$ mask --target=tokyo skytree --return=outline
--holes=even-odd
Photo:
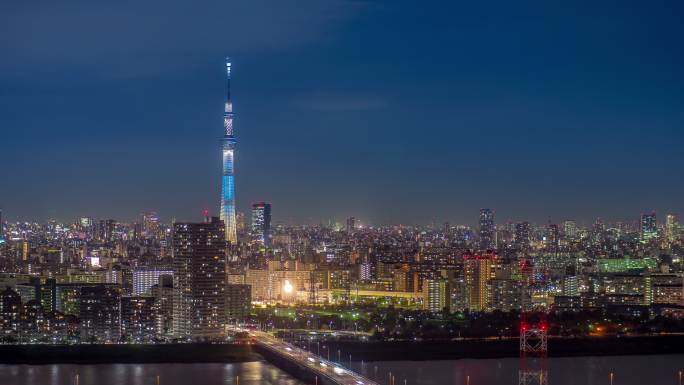
[[[233,122],[234,115],[232,105],[230,85],[231,87],[231,63],[230,58],[226,58],[227,88],[227,97],[225,102],[224,117],[224,135],[221,140],[222,150],[223,169],[221,181],[222,185],[220,211],[220,219],[224,222],[225,228],[225,239],[232,244],[237,244],[236,223],[235,189],[234,170],[234,152],[236,144],[236,140],[234,135]]]

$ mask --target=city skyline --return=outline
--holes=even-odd
[[[0,253],[0,375],[3,385],[151,383],[173,385],[198,383],[299,385],[572,384],[684,384],[684,219],[684,151],[684,44],[683,1],[658,2],[417,2],[405,0],[269,0],[112,2],[76,0],[67,2],[5,2],[0,5]]]
[[[659,212],[652,210],[642,211],[624,219],[611,219],[599,216],[593,217],[593,219],[579,220],[572,217],[550,218],[539,221],[534,221],[527,218],[499,218],[495,209],[487,208],[473,210],[470,218],[460,221],[456,221],[449,218],[441,220],[434,219],[430,221],[413,223],[409,222],[387,223],[377,223],[370,221],[363,217],[359,218],[353,216],[322,219],[317,222],[288,222],[278,218],[272,221],[274,225],[295,226],[332,226],[337,225],[341,228],[345,227],[345,222],[352,218],[360,226],[378,228],[396,226],[409,226],[442,228],[446,223],[455,226],[466,226],[473,229],[479,229],[482,224],[482,210],[489,210],[494,216],[493,222],[495,227],[501,225],[512,225],[526,223],[533,226],[542,227],[553,224],[560,225],[566,222],[574,222],[578,227],[588,228],[599,222],[608,225],[617,225],[640,226],[644,215],[656,214],[656,225],[665,226],[668,222],[668,218],[673,218],[678,222],[680,214],[668,211]],[[147,213],[157,215],[156,211],[145,210],[131,218],[111,217],[102,217],[90,215],[78,215],[72,218],[54,218],[39,219],[22,217],[18,218],[14,217],[7,219],[7,215],[0,208],[0,218],[7,223],[46,223],[52,221],[63,224],[76,224],[83,219],[98,220],[113,220],[120,223],[131,224],[138,223],[142,225],[145,221],[144,217]],[[220,215],[220,209],[215,213],[206,208],[192,216],[182,219],[167,215],[159,215],[160,223],[167,223],[193,221],[200,221],[215,215]],[[237,216],[242,215],[241,223],[246,226],[251,226],[254,220],[253,216],[254,207],[263,204],[269,205],[269,211],[272,204],[265,202],[253,202],[247,212],[237,211]],[[251,212],[252,217],[244,217]],[[237,224],[241,219],[236,219]]]

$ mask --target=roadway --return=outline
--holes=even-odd
[[[279,340],[267,333],[259,331],[251,331],[249,332],[255,339],[257,344],[286,359],[294,362],[310,370],[322,379],[326,378],[339,385],[379,385],[379,384],[333,362],[327,360],[315,354],[297,347],[289,343]]]

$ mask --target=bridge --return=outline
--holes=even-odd
[[[315,385],[380,385],[338,364],[325,359],[315,354],[297,347],[289,343],[279,340],[267,333],[259,331],[250,331],[250,335],[256,340],[255,349],[270,362],[300,379]]]

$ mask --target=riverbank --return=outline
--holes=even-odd
[[[343,362],[349,362],[349,355],[353,361],[385,361],[406,360],[413,361],[436,360],[448,360],[468,358],[482,359],[491,358],[506,358],[519,357],[519,339],[500,340],[425,341],[415,342],[408,341],[374,342],[333,341],[324,343],[326,347],[321,350],[321,355],[327,358],[329,349],[330,359],[337,361],[339,356]],[[609,337],[577,338],[550,338],[548,342],[549,357],[599,356],[674,354],[684,354],[684,336]],[[315,345],[312,350],[318,351]]]
[[[50,364],[61,363],[84,364],[133,363],[233,363],[255,361],[263,359],[254,352],[249,345],[239,344],[165,344],[163,345],[0,345],[0,364]]]

